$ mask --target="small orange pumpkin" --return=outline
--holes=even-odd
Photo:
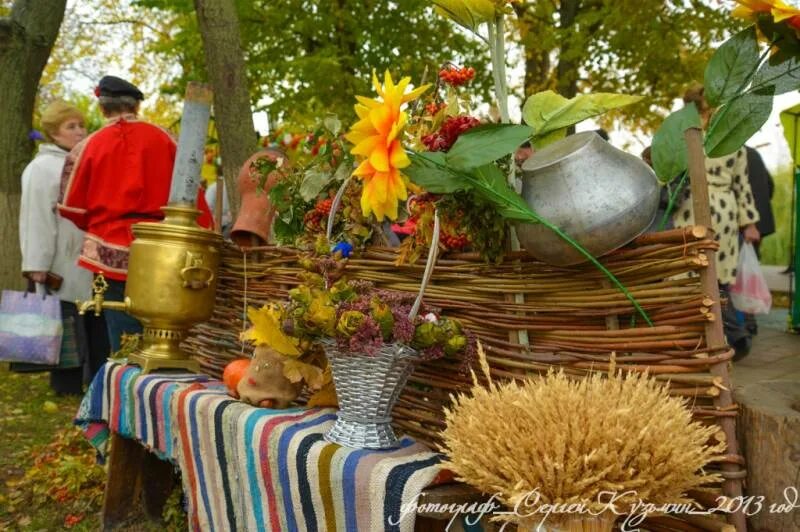
[[[223,373],[223,381],[231,396],[238,398],[237,386],[239,382],[245,375],[251,363],[251,359],[237,359],[227,364]]]

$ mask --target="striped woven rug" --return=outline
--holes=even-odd
[[[222,383],[197,374],[141,374],[140,368],[109,362],[98,372],[79,409],[75,422],[101,454],[105,456],[110,430],[139,441],[162,458],[180,466],[191,528],[195,530],[299,531],[369,531],[374,530],[413,531],[416,514],[403,511],[440,473],[440,456],[411,438],[402,438],[400,448],[386,451],[355,450],[326,442],[322,436],[335,420],[335,409],[303,408],[276,410],[252,407],[228,397]]]

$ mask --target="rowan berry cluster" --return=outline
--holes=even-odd
[[[472,80],[475,76],[475,69],[471,67],[458,67],[451,65],[440,70],[438,75],[441,81],[454,87],[461,86]]]
[[[453,145],[461,134],[475,127],[480,124],[479,120],[473,117],[465,115],[460,115],[447,118],[438,131],[422,137],[422,142],[429,151],[448,151]]]

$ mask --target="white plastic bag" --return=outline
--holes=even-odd
[[[730,290],[730,296],[735,307],[739,311],[750,314],[768,314],[771,307],[772,297],[752,244],[746,242],[741,245],[738,263],[736,280]]]

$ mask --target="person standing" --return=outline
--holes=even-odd
[[[762,239],[767,236],[775,233],[775,220],[771,205],[771,201],[774,191],[774,180],[767,169],[761,156],[755,148],[745,146],[747,156],[748,176],[754,202],[760,218],[756,225]],[[756,335],[758,331],[758,325],[755,315],[744,313],[744,325],[752,335]],[[760,246],[761,240],[751,243],[760,261]]]
[[[754,148],[745,145],[747,157],[748,176],[755,206],[759,216],[759,220],[756,225],[762,239],[767,236],[774,234],[776,229],[774,216],[771,205],[771,200],[774,193],[774,181],[758,151]],[[752,244],[760,258],[760,241]]]
[[[104,76],[94,91],[107,124],[75,147],[68,157],[62,175],[62,199],[58,207],[60,214],[86,231],[78,264],[96,274],[103,274],[110,286],[105,296],[110,300],[123,301],[128,265],[129,247],[133,239],[132,226],[139,222],[163,220],[161,208],[168,202],[177,144],[167,130],[139,119],[137,115],[144,95],[134,84],[114,76]],[[112,351],[120,350],[122,334],[137,334],[142,332],[142,325],[126,312],[106,310],[105,314]],[[198,222],[207,227],[211,220],[207,207]]]
[[[108,355],[108,344],[105,340],[102,317],[88,316],[84,319],[78,317],[75,300],[91,298],[92,274],[76,265],[85,234],[70,221],[57,215],[56,206],[59,195],[62,170],[68,152],[86,136],[83,116],[78,109],[64,102],[56,101],[45,107],[41,117],[41,125],[47,142],[40,145],[37,155],[25,169],[22,175],[22,191],[19,226],[23,274],[32,282],[46,287],[61,299],[62,319],[64,323],[64,344],[62,358],[70,348],[81,364],[72,368],[52,370],[50,376],[50,387],[58,394],[81,394],[85,376],[89,381]],[[53,280],[61,278],[60,286]],[[101,331],[98,339],[97,329]]]

